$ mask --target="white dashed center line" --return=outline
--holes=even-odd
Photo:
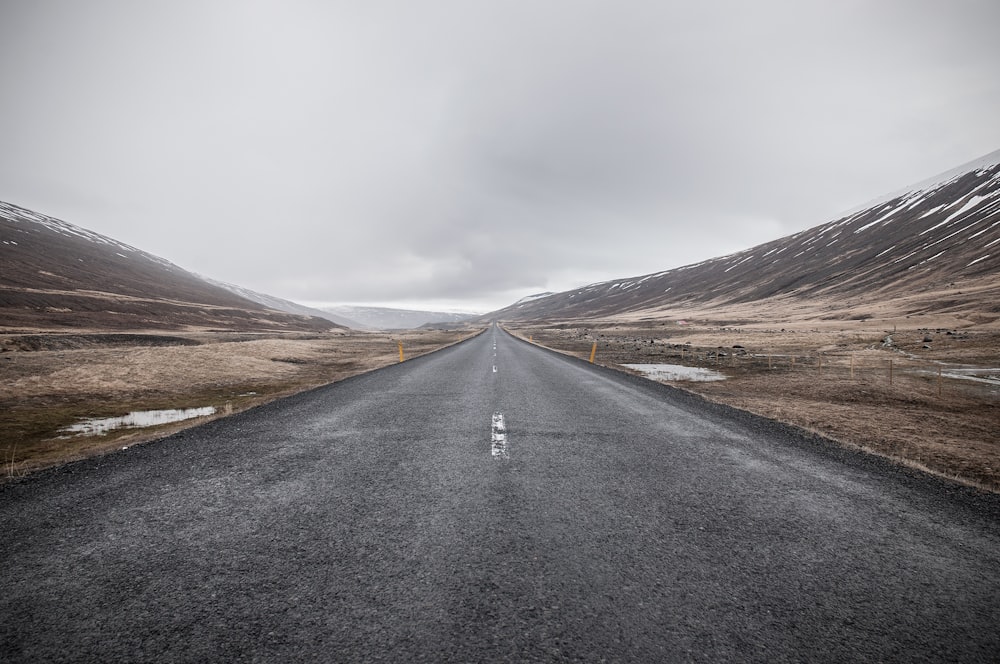
[[[509,459],[507,436],[503,415],[499,410],[493,414],[492,421],[491,449],[493,458]]]

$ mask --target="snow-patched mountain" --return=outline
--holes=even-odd
[[[326,312],[352,320],[368,329],[377,330],[390,330],[413,329],[430,325],[457,324],[475,318],[479,314],[472,314],[428,311],[345,305],[323,307]]]
[[[268,308],[304,316],[318,317],[327,319],[341,326],[360,330],[368,327],[360,323],[324,310],[306,306],[295,302],[255,291],[251,289],[210,278],[203,275],[198,275],[204,280],[212,284],[225,289],[239,296],[263,305]]]
[[[890,302],[896,315],[973,312],[995,316],[1000,313],[1000,150],[878,200],[827,223],[741,252],[662,272],[600,283],[512,305],[488,316],[504,320],[543,320],[627,316],[667,317],[685,312],[718,310],[748,303],[792,305],[802,312],[828,318],[872,317],[874,311]]]
[[[182,327],[235,330],[327,330],[337,327],[330,320],[295,315],[263,306],[210,283],[164,259],[76,225],[0,201],[0,327],[13,328],[176,329]]]

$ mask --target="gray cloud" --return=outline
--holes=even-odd
[[[1000,46],[992,33],[1000,14],[995,2],[739,2],[707,3],[550,1],[542,2],[169,2],[8,2],[0,10],[0,78],[7,101],[0,109],[0,197],[102,231],[204,274],[303,301],[430,302],[482,308],[502,305],[527,293],[665,269],[759,243],[824,221],[846,208],[1000,147]]]

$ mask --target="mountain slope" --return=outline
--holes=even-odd
[[[655,317],[747,305],[796,306],[803,313],[832,318],[868,317],[867,309],[890,302],[899,315],[935,312],[978,313],[1000,319],[1000,150],[980,159],[892,195],[831,222],[744,251],[659,273],[601,283],[510,306],[490,315],[503,320],[567,319],[634,315]]]
[[[321,309],[306,306],[287,300],[255,291],[244,287],[212,279],[199,274],[200,278],[213,285],[220,287],[237,295],[272,309],[303,316],[318,317],[327,319],[341,326],[360,330],[368,327],[358,322]]]
[[[324,319],[304,317],[270,309],[211,284],[165,260],[87,229],[7,203],[0,202],[0,326],[11,328],[93,327],[103,329],[175,329],[184,327],[219,328],[230,330],[328,330],[338,326]]]

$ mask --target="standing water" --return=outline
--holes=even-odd
[[[61,429],[62,432],[77,435],[104,435],[109,431],[120,428],[140,428],[160,425],[215,414],[215,407],[209,406],[199,408],[140,411],[131,412],[123,416],[99,419],[87,419]]]
[[[646,377],[658,381],[700,381],[698,382],[725,380],[726,376],[719,372],[703,368],[669,364],[624,364],[623,366],[639,371]]]

